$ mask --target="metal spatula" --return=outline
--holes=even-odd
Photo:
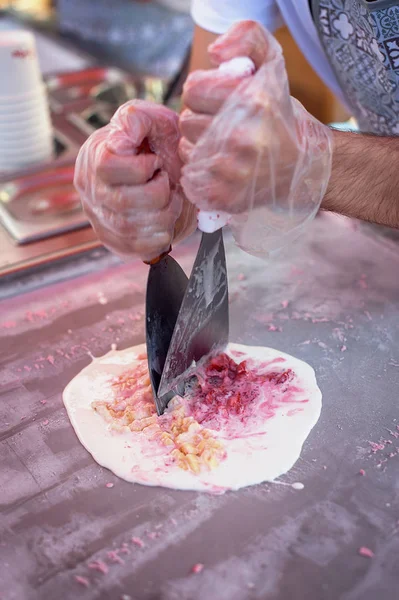
[[[230,216],[226,213],[200,211],[198,218],[198,227],[203,233],[201,242],[176,323],[159,386],[156,401],[158,414],[162,414],[171,398],[176,393],[182,394],[184,390],[184,379],[190,366],[198,361],[204,356],[227,344],[229,332],[228,297],[228,284],[226,262],[223,240],[222,228],[228,221]],[[254,62],[245,57],[238,57],[220,66],[220,70],[227,74],[243,76],[251,75],[255,70]]]
[[[221,229],[213,233],[203,233],[200,246],[181,307],[167,356],[158,392],[157,407],[160,414],[162,414],[172,396],[183,391],[181,387],[185,373],[193,363],[198,361],[205,355],[227,344],[229,328],[228,301],[228,288],[227,273],[222,231]]]
[[[188,283],[188,279],[181,267],[170,255],[166,254],[151,263],[147,282],[146,303],[146,339],[149,371],[154,397],[160,415],[164,404],[158,406],[158,390],[176,322]]]

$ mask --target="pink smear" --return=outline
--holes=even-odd
[[[44,420],[42,424],[44,425],[48,425],[49,424],[49,420],[47,419],[45,420]]]
[[[31,367],[30,367],[26,365],[25,364],[24,369],[25,371],[30,372],[32,370]]]
[[[288,307],[289,303],[289,301],[288,300],[285,300],[281,301],[281,305],[285,310]]]
[[[105,487],[108,488],[113,488],[114,486],[114,484],[112,483],[107,483]]]
[[[359,473],[361,476],[365,476],[366,475],[366,471],[364,469],[360,469]]]
[[[128,316],[131,321],[139,321],[141,320],[141,316],[140,314],[136,314],[136,315],[129,314]]]
[[[245,274],[241,273],[237,276],[238,281],[244,281],[246,278]]]
[[[345,352],[347,349],[347,348],[344,344],[341,348],[341,352]]]
[[[330,322],[330,320],[329,319],[325,317],[320,317],[322,318],[312,318],[311,320],[313,324],[328,322]]]
[[[6,329],[10,329],[16,327],[17,323],[14,321],[6,321],[1,324],[1,328]]]
[[[364,556],[362,557],[373,558],[374,556],[374,552],[370,549],[366,547],[360,547],[358,551],[359,555]]]
[[[75,576],[75,578],[76,582],[85,587],[88,588],[90,587],[90,583],[88,579],[84,577],[79,576]]]
[[[113,563],[124,564],[125,564],[125,561],[120,557],[116,551],[109,551],[107,554],[108,559]]]
[[[177,526],[177,522],[176,519],[172,518],[170,520],[173,525],[176,526]]]
[[[345,342],[345,336],[343,330],[338,328],[334,328],[333,330],[333,334],[335,338],[339,340],[341,343]]]
[[[202,572],[204,568],[204,564],[200,563],[198,563],[194,565],[191,570],[192,573],[197,574]]]
[[[147,535],[148,538],[152,540],[157,539],[155,538],[159,537],[159,533],[157,532],[148,532]]]
[[[385,446],[385,444],[381,443],[377,443],[370,441],[368,442],[371,447],[372,451],[374,454],[378,451],[380,450],[384,450]]]
[[[34,322],[37,320],[42,320],[48,318],[48,314],[46,311],[42,310],[37,310],[39,311],[27,311],[25,314],[25,320],[29,321],[30,322]]]
[[[132,543],[141,548],[144,548],[145,546],[145,544],[141,538],[137,537],[132,537]]]
[[[365,316],[367,317],[369,321],[372,321],[372,318],[370,313],[368,312],[370,311],[364,311]]]
[[[88,564],[88,568],[99,572],[103,574],[107,574],[109,570],[109,567],[103,561],[97,560],[99,561],[94,561]]]
[[[52,366],[53,364],[54,366],[55,362],[54,356],[50,355],[48,355],[47,360]]]
[[[303,412],[303,408],[296,408],[291,410],[290,409],[287,413],[288,418],[289,417],[293,416],[298,413]]]
[[[42,399],[41,401],[40,399],[40,403],[43,405],[44,405],[48,402],[47,401],[46,399]]]

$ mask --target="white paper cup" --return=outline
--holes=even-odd
[[[42,84],[42,80],[37,55],[34,35],[30,32],[22,30],[14,30],[10,31],[2,31],[0,37],[0,71],[3,75],[1,89],[1,96],[5,97],[28,94],[33,92]]]
[[[33,129],[37,129],[39,127],[45,128],[50,126],[51,120],[48,111],[40,111],[35,114],[21,117],[20,119],[16,119],[0,120],[0,143],[1,141],[1,136],[7,133],[18,132],[24,131],[28,132]]]
[[[17,145],[22,142],[25,142],[29,139],[33,140],[38,139],[42,139],[46,137],[50,137],[52,134],[52,128],[50,122],[44,126],[42,124],[29,128],[29,130],[24,129],[1,132],[1,127],[0,130],[0,148],[6,147],[10,145]]]
[[[34,93],[28,95],[16,96],[14,100],[9,100],[5,101],[0,94],[0,115],[17,114],[31,110],[34,108],[41,107],[48,104],[47,93],[45,86],[39,86]]]
[[[21,105],[25,103],[30,103],[32,100],[34,98],[40,94],[46,95],[47,91],[45,84],[41,80],[41,82],[28,92],[26,92],[14,95],[7,95],[4,88],[0,90],[0,107],[5,107],[15,105]]]
[[[51,157],[53,149],[53,145],[51,140],[48,140],[46,143],[29,147],[25,147],[17,152],[14,150],[0,150],[0,162],[7,164],[13,164],[17,163],[21,160],[28,160],[33,157],[37,155],[43,155]]]
[[[3,157],[0,153],[0,171],[13,171],[21,169],[29,166],[33,166],[37,164],[49,162],[53,157],[53,148],[51,145],[51,148],[39,149],[33,152],[23,154],[17,158],[9,158]]]
[[[53,141],[53,137],[49,131],[45,136],[40,137],[29,138],[18,140],[15,142],[0,144],[0,158],[18,158],[18,154],[25,154],[50,147],[52,146]]]

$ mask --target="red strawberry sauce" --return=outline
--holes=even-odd
[[[251,359],[237,363],[224,352],[209,359],[197,372],[198,384],[194,391],[194,401],[190,403],[192,416],[200,423],[218,431],[231,419],[238,420],[245,424],[251,416],[258,416],[263,421],[274,416],[277,408],[286,403],[292,403],[294,408],[300,403],[308,402],[308,399],[303,400],[302,390],[295,385],[296,374],[290,369],[284,369],[285,358],[277,359],[271,361],[261,362]]]

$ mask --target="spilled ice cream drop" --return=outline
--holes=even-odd
[[[275,479],[290,469],[299,457],[303,443],[318,419],[321,408],[321,393],[317,386],[313,369],[303,362],[273,349],[230,344],[224,353],[204,359],[189,378],[184,398],[175,397],[162,417],[157,416],[148,373],[145,346],[112,352],[96,360],[75,377],[64,391],[64,402],[78,437],[96,461],[127,481],[173,488],[221,492]]]

